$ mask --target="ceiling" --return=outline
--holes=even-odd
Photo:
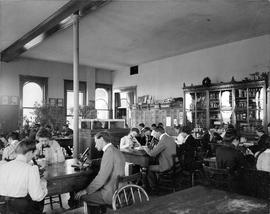
[[[270,33],[270,2],[266,0],[121,0],[113,0],[109,4],[87,15],[80,20],[80,64],[113,70],[121,69],[135,65],[193,51],[200,49]],[[0,0],[0,47],[1,51],[10,45],[48,17],[66,3],[68,0]],[[25,52],[22,57],[34,58],[64,62],[72,63],[73,46],[72,41],[72,28],[68,28],[55,34],[44,41],[39,45]]]

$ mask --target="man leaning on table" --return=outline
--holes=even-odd
[[[143,147],[146,152],[149,156],[156,157],[158,157],[158,165],[151,165],[149,166],[148,177],[149,184],[151,189],[155,189],[156,182],[157,180],[156,176],[156,172],[161,172],[165,171],[169,169],[173,166],[173,160],[172,156],[176,154],[176,144],[174,138],[173,138],[166,133],[165,132],[164,128],[160,126],[158,126],[155,130],[157,133],[157,137],[159,137],[159,141],[157,145],[151,150],[147,147]]]
[[[17,156],[15,160],[8,162],[4,164],[0,165],[0,201],[7,199],[9,200],[9,208],[14,212],[21,214],[38,214],[42,213],[44,205],[44,199],[47,193],[47,183],[45,179],[40,179],[39,171],[37,166],[33,166],[29,163],[35,155],[36,146],[34,141],[26,140],[22,140],[18,145],[16,149]]]
[[[100,132],[95,135],[95,146],[97,150],[104,152],[101,162],[100,170],[98,174],[95,178],[86,189],[80,191],[76,194],[75,199],[80,199],[80,198],[84,201],[88,202],[88,204],[112,204],[112,197],[116,189],[116,182],[118,176],[124,176],[125,159],[122,153],[116,148],[111,144],[111,135],[107,132]],[[90,214],[93,207],[89,206]]]

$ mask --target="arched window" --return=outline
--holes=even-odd
[[[30,122],[34,122],[35,118],[34,111],[36,105],[42,105],[43,101],[44,100],[42,87],[38,84],[30,81],[31,82],[27,82],[23,85],[22,94],[22,100],[23,114],[24,120],[29,120]]]
[[[100,119],[108,119],[109,117],[109,104],[108,106],[109,98],[108,93],[106,89],[102,88],[96,88],[95,93],[95,107],[97,111],[97,118]]]

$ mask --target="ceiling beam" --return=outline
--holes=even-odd
[[[55,33],[60,30],[62,30],[72,25],[72,14],[79,11],[80,17],[82,17],[111,1],[112,0],[70,0],[70,1],[34,28],[1,52],[1,61],[8,62],[13,60],[20,55],[31,48],[39,44],[47,38]]]

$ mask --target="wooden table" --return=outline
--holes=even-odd
[[[127,151],[121,151],[123,154],[127,162],[133,163],[139,165],[144,168],[149,166],[149,164],[150,156],[146,154],[147,153],[143,150],[135,150],[129,151],[125,150]]]
[[[196,186],[191,188],[160,197],[154,199],[149,201],[142,204],[136,204],[132,206],[124,208],[114,212],[110,211],[107,213],[122,214],[139,214],[143,213],[152,214],[174,214],[178,213],[195,214],[239,214],[243,213],[262,214],[269,214],[269,205],[267,200],[259,199],[227,192],[215,189],[211,189],[206,187],[200,186]]]
[[[76,159],[69,159],[64,162],[60,163],[56,163],[45,167],[46,171],[44,173],[44,177],[48,182],[48,196],[65,193],[69,192],[78,191],[84,188],[92,181],[94,176],[96,175],[92,169],[88,169],[83,171],[75,171],[73,167],[70,165],[78,163]]]

